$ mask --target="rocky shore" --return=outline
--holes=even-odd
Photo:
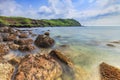
[[[34,40],[32,35],[33,35],[32,31],[22,30],[17,29],[15,28],[5,27],[1,27],[0,30],[0,80],[62,80],[62,74],[64,73],[65,69],[62,69],[66,67],[68,71],[70,70],[71,72],[72,68],[72,64],[73,65],[71,61],[65,56],[60,52],[56,50],[52,50],[48,53],[42,53],[44,54],[39,53],[39,55],[36,51],[36,53],[32,53],[32,51],[36,50],[36,48],[40,48],[38,49],[45,48],[51,48],[55,43],[54,39],[51,38],[49,32],[45,32],[44,34],[35,35],[36,39]],[[16,51],[20,52],[24,54],[23,56],[15,55],[14,53],[10,53]],[[30,54],[26,54],[27,51]],[[62,62],[62,66],[61,64]],[[72,72],[71,73],[72,75]]]
[[[54,39],[50,37],[50,35],[49,31],[48,31],[43,34],[34,34],[32,31],[28,30],[21,30],[17,28],[3,27],[1,27],[0,30],[0,80],[89,80],[90,76],[88,77],[87,73],[81,68],[80,67],[76,69],[76,67],[72,61],[60,51],[52,48],[55,44],[55,40]],[[99,65],[99,69],[100,79],[103,80],[120,80],[120,70],[110,65],[103,62]],[[37,52],[37,49],[50,49],[50,51],[48,52]],[[110,42],[112,43],[116,43],[118,44],[120,42]],[[62,45],[61,47],[66,47],[66,45]],[[19,52],[17,54],[13,53],[15,52]],[[21,53],[22,53],[22,55],[18,55]],[[110,45],[108,44],[108,46],[112,46]],[[34,40],[33,38],[34,36]],[[67,74],[67,78],[66,76]]]

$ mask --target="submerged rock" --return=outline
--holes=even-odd
[[[38,36],[35,41],[35,43],[38,47],[47,48],[52,47],[53,46],[55,42],[54,39],[50,38],[49,36],[43,35],[38,35]]]
[[[112,44],[108,43],[110,44],[105,44],[110,47],[116,47],[114,46],[116,45]]]
[[[6,62],[2,63],[4,62],[0,63],[0,80],[11,80],[14,69],[14,67],[10,64]]]
[[[17,74],[16,72],[14,80],[54,80],[59,77],[60,77],[62,73],[62,69],[60,65],[59,66],[58,62],[56,62],[53,58],[48,55],[38,55],[34,56],[32,55],[28,55],[23,59],[22,59],[18,67]]]
[[[120,69],[118,69],[114,67],[103,62],[103,63],[100,64],[100,68],[101,80],[120,80]]]
[[[79,66],[73,64],[71,60],[61,52],[57,50],[53,50],[48,54],[51,56],[58,62],[59,62],[59,63],[62,67],[63,70],[62,79],[60,78],[57,79],[60,80],[58,79],[62,80],[89,80],[90,79],[89,75],[85,70],[85,69]]]

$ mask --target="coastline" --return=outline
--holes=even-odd
[[[51,20],[43,19],[39,20],[37,19],[33,19],[22,17],[12,17],[0,16],[0,26],[4,26],[17,27],[21,27],[19,28],[24,27],[29,27],[27,28],[32,27],[49,27],[60,26],[58,27],[62,26],[66,26],[64,27],[71,26],[82,26],[77,20],[71,19],[49,19]]]

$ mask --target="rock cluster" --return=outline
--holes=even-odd
[[[29,37],[28,33],[29,35],[29,32],[24,32],[24,31],[13,28],[7,27],[1,27],[0,30],[0,54],[5,53],[7,53],[11,50],[9,49],[13,50],[26,51],[31,51],[35,49],[35,46],[33,45],[34,43],[33,39]],[[32,35],[32,31],[30,34]]]
[[[49,32],[47,32],[42,35],[38,35],[38,37],[36,37],[35,41],[31,38],[33,34],[33,33],[29,31],[28,33],[24,32],[24,31],[7,27],[2,27],[4,28],[0,28],[0,80],[49,80],[62,79],[59,77],[61,77],[63,72],[63,68],[61,64],[59,62],[55,57],[54,54],[51,55],[51,53],[48,54],[44,53],[43,55],[37,54],[29,54],[25,56],[21,57],[16,56],[13,54],[8,54],[11,50],[14,51],[19,50],[17,51],[22,51],[24,53],[23,51],[31,51],[35,50],[36,46],[44,48],[49,48],[53,46],[55,42],[49,35],[50,35]],[[62,57],[58,58],[61,62],[63,58],[63,61],[66,63],[63,55]],[[60,53],[54,52],[57,55],[62,53]],[[10,55],[11,56],[13,56],[8,59],[5,58],[9,58]],[[35,42],[35,46],[34,44]],[[31,37],[30,36],[31,34]],[[52,52],[53,53],[53,50]]]

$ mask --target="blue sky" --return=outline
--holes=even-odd
[[[73,18],[79,21],[81,24],[91,26],[105,26],[120,26],[120,0],[0,0],[0,15],[7,16],[19,16],[32,18],[37,19],[43,19],[60,18]]]

